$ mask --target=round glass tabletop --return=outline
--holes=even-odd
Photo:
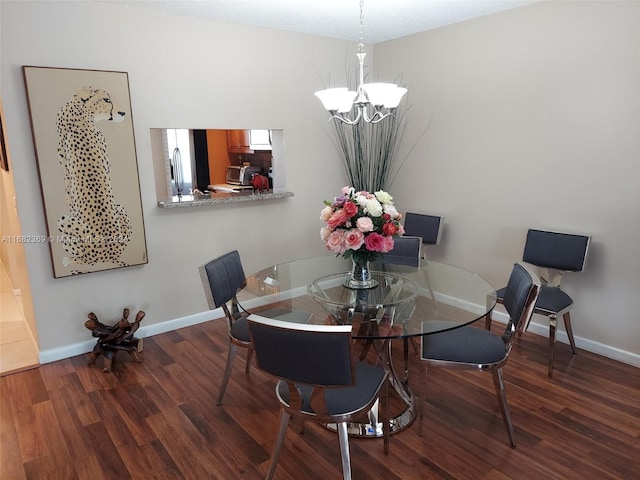
[[[397,338],[417,336],[444,331],[471,323],[484,317],[496,305],[495,289],[479,275],[457,267],[437,262],[413,259],[409,262],[382,261],[370,264],[371,271],[378,284],[375,288],[358,290],[342,286],[351,269],[351,260],[333,256],[324,256],[293,261],[271,266],[247,277],[247,285],[238,295],[239,303],[249,312],[293,322],[319,324],[352,324],[354,338]]]

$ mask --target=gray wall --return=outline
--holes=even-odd
[[[145,327],[205,311],[207,306],[196,267],[231,249],[239,249],[247,274],[276,262],[326,253],[319,237],[319,214],[325,198],[336,194],[346,181],[326,131],[327,117],[313,92],[323,86],[316,70],[344,76],[344,57],[356,48],[348,42],[212,22],[202,19],[161,14],[144,9],[97,2],[0,2],[2,27],[1,84],[23,235],[47,235],[21,66],[27,65],[128,71],[149,263],[145,265],[58,279],[53,279],[49,250],[45,244],[25,245],[41,350],[45,359],[70,345],[92,339],[83,324],[90,310],[109,323],[118,320],[123,307],[146,310]],[[296,195],[290,199],[188,209],[162,209],[157,207],[151,147],[151,128],[167,127],[198,128],[276,128],[285,130],[286,184]]]
[[[640,2],[543,2],[375,46],[375,68],[380,75],[403,74],[409,89],[412,120],[405,136],[409,140],[417,138],[429,121],[431,125],[418,146],[419,153],[407,161],[394,187],[395,201],[405,209],[439,212],[447,218],[443,244],[433,256],[481,273],[496,286],[504,286],[513,261],[521,260],[526,230],[530,227],[593,235],[586,271],[564,276],[563,285],[576,302],[571,314],[579,346],[612,354],[607,347],[633,353],[636,365],[640,351],[640,144]],[[534,322],[548,325],[543,317],[534,317]]]
[[[43,360],[66,356],[90,337],[83,324],[89,310],[108,321],[117,319],[123,307],[145,310],[148,328],[207,310],[196,266],[231,249],[239,249],[248,273],[278,261],[325,253],[319,238],[321,200],[332,197],[345,182],[342,166],[327,135],[326,115],[312,92],[321,88],[329,73],[334,85],[344,84],[345,62],[351,62],[355,46],[348,42],[162,14],[142,9],[97,2],[0,2],[2,52],[0,79],[23,235],[46,234],[21,66],[30,65],[126,71],[129,76],[149,264],[71,278],[53,279],[47,245],[25,245]],[[504,283],[512,262],[520,258],[526,228],[532,226],[588,233],[595,237],[587,272],[566,277],[566,289],[576,298],[574,330],[582,346],[640,365],[640,328],[637,321],[640,262],[637,247],[639,240],[639,35],[640,4],[613,2],[577,4],[547,2],[377,45],[367,60],[374,65],[374,76],[390,80],[401,72],[408,85],[411,121],[405,137],[406,152],[430,121],[431,125],[408,159],[391,191],[400,210],[441,212],[448,218],[443,243],[431,256],[479,272],[498,287]],[[286,185],[296,196],[287,200],[167,211],[157,208],[149,129],[165,127],[212,128],[281,128],[285,130]]]

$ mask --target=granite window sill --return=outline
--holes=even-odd
[[[214,205],[243,202],[260,201],[292,197],[294,196],[293,192],[285,191],[277,191],[279,192],[270,191],[262,193],[254,193],[249,191],[231,193],[225,192],[213,192],[205,194],[191,195],[184,195],[180,197],[174,196],[158,201],[159,208],[175,208],[194,207],[208,205]]]

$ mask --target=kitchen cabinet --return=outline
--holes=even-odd
[[[251,154],[254,153],[250,146],[250,130],[227,130],[227,140],[228,152],[233,153]]]

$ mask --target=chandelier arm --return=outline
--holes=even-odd
[[[375,109],[372,116],[369,116],[365,107],[363,107],[363,113],[364,113],[363,117],[366,122],[375,124],[388,117],[389,116],[394,116],[392,112],[388,111],[383,113],[382,109]]]
[[[358,109],[358,113],[355,119],[351,120],[344,114],[333,113],[329,120],[330,121],[334,119],[339,120],[343,123],[350,125],[354,125],[358,123],[362,117],[362,111],[359,107]],[[365,114],[365,119],[366,117],[366,112]]]
[[[374,112],[373,116],[371,117],[369,117],[368,113],[366,108],[363,107],[363,119],[368,123],[372,123],[372,120],[376,118],[377,112]]]
[[[384,119],[388,117],[394,117],[395,119],[395,113],[391,112],[383,113],[378,111],[373,117],[370,121],[370,123],[377,123]],[[377,114],[378,118],[375,118]]]

